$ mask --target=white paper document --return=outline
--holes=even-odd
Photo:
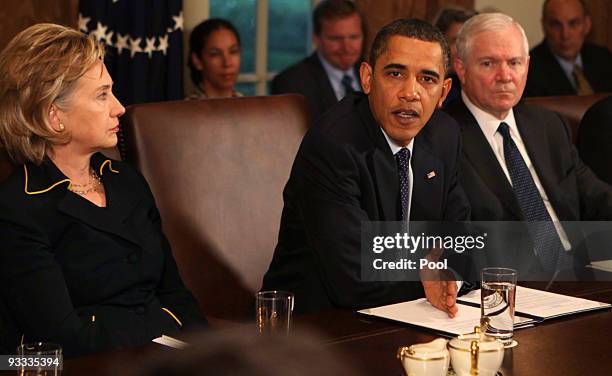
[[[532,316],[543,320],[556,317],[582,312],[607,308],[612,306],[611,304],[580,298],[533,289],[520,286],[517,286],[516,293],[516,303],[515,310],[516,314],[520,314]],[[458,298],[458,303],[465,302],[475,305],[480,305],[480,290],[474,290],[467,294]]]
[[[181,349],[189,345],[185,342],[166,335],[162,335],[161,337],[158,337],[152,340],[153,342],[166,346],[174,348]]]
[[[433,307],[424,297],[417,300],[361,310],[357,312],[364,314],[379,317],[431,329],[441,333],[451,336],[473,332],[475,326],[480,326],[480,319],[481,313],[479,308],[466,305],[458,305],[459,309],[457,315],[453,318],[449,318],[446,313]],[[518,324],[523,327],[533,321],[520,317],[515,317],[515,326]]]
[[[588,265],[586,266],[597,270],[599,270],[607,272],[612,272],[612,260],[603,260],[601,261],[593,261]]]

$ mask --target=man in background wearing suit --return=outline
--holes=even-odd
[[[542,20],[542,25],[545,36],[545,40],[530,51],[531,58],[525,96],[585,95],[595,92],[612,92],[612,55],[608,49],[584,42],[591,28],[591,20],[585,0],[546,0],[543,5]]]
[[[296,157],[289,180],[284,191],[284,204],[278,242],[271,265],[264,278],[263,288],[291,291],[295,294],[295,308],[297,312],[314,311],[332,307],[368,307],[427,296],[432,305],[454,316],[457,311],[456,303],[457,288],[456,281],[364,282],[361,275],[361,224],[370,221],[459,221],[469,218],[469,206],[457,179],[457,163],[460,153],[459,126],[447,115],[437,110],[442,104],[452,84],[445,76],[449,62],[449,47],[440,31],[428,23],[413,19],[400,19],[382,28],[375,38],[368,62],[361,63],[360,72],[364,93],[352,93],[322,116],[306,134]]]
[[[526,250],[536,259],[538,270],[553,272],[574,267],[573,252],[581,241],[572,229],[566,229],[556,221],[612,220],[612,188],[600,180],[583,164],[571,142],[568,126],[557,114],[539,107],[519,103],[527,78],[529,60],[527,39],[521,26],[509,16],[499,13],[476,15],[465,23],[458,36],[455,69],[461,81],[463,90],[460,100],[451,103],[446,110],[460,123],[463,145],[460,167],[460,180],[472,207],[471,219],[477,221],[530,221],[529,231],[531,247]],[[544,226],[537,230],[535,224]]]
[[[354,91],[361,91],[358,70],[362,52],[363,40],[363,26],[361,17],[352,1],[348,0],[324,0],[318,4],[313,13],[313,37],[316,47],[316,51],[303,60],[281,72],[274,78],[271,84],[271,94],[297,93],[303,95],[307,98],[313,122],[317,120],[323,113],[339,101],[348,93]]]

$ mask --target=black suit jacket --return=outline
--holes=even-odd
[[[329,78],[320,60],[316,51],[296,64],[289,67],[275,76],[271,83],[271,94],[279,94],[296,93],[304,95],[307,98],[311,115],[313,121],[316,121],[321,115],[338,102]],[[359,81],[359,63],[354,66],[355,76]]]
[[[551,51],[545,40],[530,51],[530,63],[528,77],[526,86],[524,96],[546,96],[569,95],[576,95],[575,89],[567,77]],[[584,43],[581,53],[583,64],[583,71],[592,88],[596,92],[612,92],[612,54],[608,49],[587,43]]]
[[[296,295],[296,312],[312,311],[330,307],[364,307],[390,303],[424,296],[420,282],[400,282],[396,283],[362,282],[360,278],[361,221],[399,221],[399,183],[395,159],[380,127],[371,114],[367,97],[360,92],[345,98],[308,131],[297,154],[289,180],[284,191],[284,205],[278,243],[269,269],[264,278],[263,289],[279,289],[291,291]],[[469,217],[469,207],[462,189],[458,184],[456,164],[461,149],[457,125],[444,113],[437,111],[415,139],[411,160],[413,172],[413,191],[410,220],[463,220]],[[431,171],[436,171],[436,178],[428,179],[426,174]]]
[[[516,123],[528,153],[539,178],[560,221],[608,221],[612,219],[612,188],[597,178],[590,169],[583,164],[571,142],[569,129],[560,116],[552,112],[536,106],[518,104],[514,109]],[[463,148],[460,164],[460,181],[472,206],[471,219],[475,221],[521,221],[525,219],[511,186],[485,136],[474,117],[460,98],[444,109],[460,123]],[[583,234],[575,229],[565,228],[571,244],[575,247],[583,243]],[[521,244],[516,244],[516,249],[521,248]]]
[[[612,97],[608,97],[601,100],[591,107],[585,114],[578,129],[577,146],[581,159],[592,169],[599,178],[612,185]]]
[[[175,334],[183,328],[204,323],[194,299],[181,280],[168,243],[161,230],[160,217],[147,183],[139,173],[123,163],[109,160],[99,153],[92,157],[92,167],[101,174],[107,197],[107,208],[101,208],[67,190],[68,180],[49,159],[38,166],[29,163],[18,169],[0,188],[0,291],[13,326],[12,333],[22,334],[27,342],[42,341],[60,343],[66,355],[78,355],[120,347],[141,345],[162,334]]]

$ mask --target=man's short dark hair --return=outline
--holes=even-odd
[[[578,0],[578,2],[581,6],[583,11],[583,15],[585,16],[589,16],[590,15],[590,11],[588,6],[585,0]],[[550,0],[545,0],[542,7],[542,18],[545,18],[546,14],[546,8]]]
[[[476,11],[469,10],[453,7],[447,7],[440,10],[440,11],[432,23],[439,28],[442,33],[446,33],[447,31],[453,23],[463,23],[476,14]]]
[[[444,36],[439,29],[427,22],[413,18],[409,19],[405,18],[396,20],[384,26],[377,34],[373,42],[369,58],[369,63],[373,68],[379,56],[386,52],[388,43],[391,37],[396,36],[403,36],[427,42],[433,42],[439,44],[442,52],[445,72],[448,72],[450,61],[450,51],[449,46]]]
[[[208,39],[213,32],[222,29],[230,30],[234,35],[240,47],[240,36],[234,25],[229,21],[219,18],[212,18],[202,22],[195,27],[192,31],[189,38],[189,44],[190,48],[189,55],[187,60],[191,75],[191,80],[196,86],[200,84],[203,78],[202,73],[192,65],[191,55],[194,53],[199,56],[205,46]]]
[[[313,12],[313,30],[316,35],[320,35],[322,27],[322,21],[325,20],[349,17],[354,14],[359,14],[357,9],[353,1],[347,0],[322,0],[315,8]]]

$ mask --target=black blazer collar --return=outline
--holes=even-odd
[[[330,80],[320,60],[316,51],[307,58],[311,67],[316,87],[318,88],[318,92],[321,97],[322,101],[330,106],[338,102]]]
[[[410,220],[431,220],[438,219],[435,214],[437,208],[433,204],[435,197],[431,193],[439,191],[443,188],[434,187],[437,185],[442,185],[445,177],[441,175],[444,170],[444,163],[436,156],[431,152],[429,143],[426,137],[420,137],[421,133],[425,130],[421,130],[414,143],[411,165],[413,174],[412,181],[412,196],[410,214]]]
[[[39,166],[32,163],[28,163],[24,164],[24,193],[28,195],[39,195],[47,193],[55,189],[67,189],[70,184],[70,179],[64,175],[47,156]],[[91,159],[91,166],[96,173],[100,176],[107,174],[120,172],[113,165],[112,160],[99,153],[95,153]]]
[[[478,123],[461,98],[459,98],[449,106],[448,111],[460,125],[461,129],[463,146],[463,153],[465,157],[492,192],[496,195],[503,205],[517,218],[522,218],[523,215],[515,195],[509,182],[505,174]]]
[[[546,39],[541,43],[540,56],[536,56],[533,58],[538,58],[542,60],[547,70],[547,81],[549,84],[549,90],[559,93],[575,94],[575,89],[553,52]],[[584,55],[583,57],[583,66],[584,64]]]
[[[107,199],[107,208],[100,208],[67,189],[70,181],[50,159],[46,158],[40,166],[29,163],[24,165],[25,183],[24,189],[26,194],[33,197],[39,197],[52,199],[51,196],[59,198],[57,206],[58,210],[82,222],[98,229],[98,230],[114,234],[134,243],[140,242],[126,227],[123,222],[139,203],[141,199],[134,187],[126,184],[126,180],[121,178],[121,168],[117,167],[115,163],[98,152],[91,157],[91,166],[99,175],[104,185]]]
[[[353,93],[351,100],[355,100],[357,107],[357,111],[359,116],[373,147],[367,155],[367,161],[369,168],[372,172],[378,199],[378,209],[382,214],[380,220],[394,221],[401,219],[399,209],[399,183],[396,162],[388,143],[378,123],[375,119],[370,109],[368,98],[364,93]]]
[[[547,124],[539,123],[537,119],[529,115],[528,110],[528,105],[521,103],[514,108],[514,113],[518,129],[520,133],[534,168],[541,183],[559,219],[560,218],[571,218],[571,211],[567,203],[567,199],[558,194],[557,184],[559,182],[554,173],[558,168],[553,167],[557,164],[553,160],[553,155],[552,146],[546,132]]]

